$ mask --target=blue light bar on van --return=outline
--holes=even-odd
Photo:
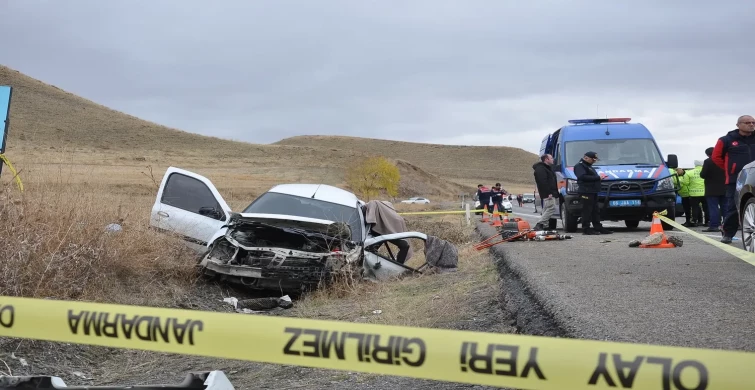
[[[611,123],[623,122],[625,123],[631,120],[631,118],[597,118],[593,119],[575,119],[567,121],[572,124],[590,124]]]

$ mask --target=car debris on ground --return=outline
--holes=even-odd
[[[656,245],[660,245],[663,241],[664,235],[663,231],[650,234],[641,240],[633,240],[629,242],[629,247],[635,247],[646,246],[651,247]],[[683,247],[683,238],[676,236],[667,236],[666,239],[668,242],[674,245],[674,247]]]
[[[237,312],[250,314],[261,313],[279,308],[286,309],[293,307],[293,303],[291,299],[288,295],[278,298],[274,297],[254,298],[240,300],[234,297],[224,298],[224,302],[231,304]]]

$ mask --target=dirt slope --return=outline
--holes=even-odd
[[[440,145],[340,136],[298,136],[277,141],[275,145],[305,145],[313,147],[333,147],[382,155],[411,162],[418,167],[433,174],[459,182],[469,184],[478,179],[485,181],[481,184],[493,184],[496,180],[505,183],[516,183],[529,184],[534,182],[532,174],[532,164],[537,161],[537,155],[518,148],[502,146],[498,147]]]
[[[230,168],[264,174],[279,182],[294,181],[317,182],[343,186],[344,168],[363,158],[364,152],[340,145],[336,148],[304,145],[268,145],[239,142],[199,135],[155,124],[111,109],[30,77],[10,68],[0,65],[0,85],[11,85],[14,89],[10,116],[11,120],[8,143],[8,153],[22,168],[51,162],[65,160],[66,164],[108,165],[128,161],[139,161],[141,166],[152,165],[158,169],[173,165],[184,167],[207,167],[215,171],[229,172]],[[437,196],[452,197],[463,191],[470,192],[474,189],[449,182],[446,177],[430,174],[417,167],[409,160],[399,163],[402,174],[401,196]],[[260,192],[270,186],[269,180],[260,184]]]

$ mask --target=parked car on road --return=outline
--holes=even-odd
[[[743,167],[737,177],[736,186],[736,206],[742,232],[742,242],[745,250],[749,252],[755,252],[755,162],[751,162]]]
[[[504,199],[502,202],[502,208],[501,212],[505,211],[509,213],[513,213],[513,208],[512,204],[508,199]],[[480,202],[478,199],[474,204],[474,209],[481,209]],[[490,208],[489,212],[493,212],[492,208],[491,210]]]
[[[409,204],[429,204],[430,202],[428,199],[420,197],[413,197],[407,200],[404,200],[400,203]]]
[[[533,194],[523,194],[523,203],[534,203],[535,201],[535,195]]]
[[[171,167],[165,173],[152,209],[150,223],[153,228],[178,234],[187,240],[207,246],[199,264],[205,274],[258,289],[295,293],[314,288],[333,271],[349,265],[362,266],[362,277],[380,280],[402,274],[419,271],[378,254],[378,248],[390,240],[415,238],[427,241],[425,233],[409,232],[379,236],[372,234],[362,211],[363,202],[352,193],[336,187],[322,184],[283,184],[275,186],[254,200],[242,212],[233,212],[210,180],[193,172]]]

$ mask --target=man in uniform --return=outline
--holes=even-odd
[[[583,234],[587,235],[608,234],[612,234],[613,232],[603,227],[600,218],[599,208],[597,202],[602,180],[605,176],[599,174],[592,166],[598,159],[597,153],[589,151],[583,157],[574,167],[574,172],[577,178],[578,192],[582,205],[582,219]],[[589,228],[592,222],[593,229]]]

